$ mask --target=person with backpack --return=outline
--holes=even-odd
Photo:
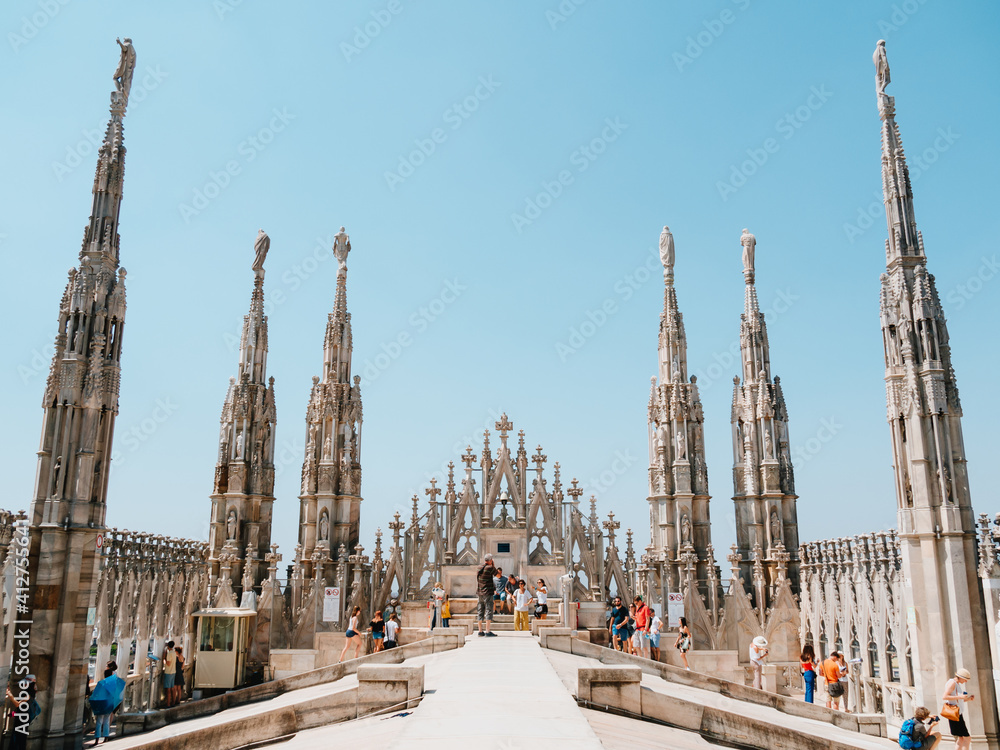
[[[903,722],[898,735],[898,745],[905,750],[933,750],[941,740],[941,733],[935,729],[940,720],[940,716],[930,716],[929,710],[925,707],[917,707],[914,712],[914,717],[910,718]]]
[[[96,721],[94,746],[102,743],[110,738],[110,727],[112,714],[121,702],[126,682],[116,674],[114,670],[107,668],[104,673],[104,677],[95,687],[89,698],[89,702]]]

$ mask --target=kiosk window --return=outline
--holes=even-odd
[[[234,650],[235,618],[231,617],[203,617],[202,623],[200,651],[207,651],[228,652]]]
[[[501,554],[510,553],[510,542],[497,542],[497,553]]]

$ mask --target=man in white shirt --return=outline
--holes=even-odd
[[[384,648],[387,649],[393,648],[397,646],[397,635],[400,627],[395,613],[393,613],[385,623],[385,639]]]

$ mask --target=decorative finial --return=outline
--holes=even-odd
[[[664,277],[665,281],[672,282],[673,278],[673,271],[675,256],[674,240],[668,226],[664,226],[659,239],[659,249],[661,262],[664,268]]]
[[[252,268],[255,274],[256,279],[263,279],[264,275],[264,264],[270,245],[270,241],[269,237],[263,229],[259,229],[254,245],[255,255],[255,259]]]
[[[136,60],[136,53],[131,38],[127,37],[123,40],[116,38],[121,51],[121,56],[113,77],[117,93],[122,94],[123,104],[127,106]]]
[[[756,239],[754,235],[749,232],[747,228],[743,228],[740,240],[743,249],[743,262],[745,279],[747,284],[753,284],[755,272],[755,251]]]
[[[343,225],[335,236],[332,250],[334,255],[338,261],[340,269],[346,270],[346,261],[351,248],[350,239],[345,230]]]

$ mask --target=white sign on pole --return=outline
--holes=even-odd
[[[327,587],[324,589],[323,622],[335,622],[339,620],[339,614],[341,602],[341,589],[338,587]]]
[[[680,618],[684,616],[684,608],[683,595],[680,593],[667,593],[667,611],[668,629],[679,627],[680,623]]]

